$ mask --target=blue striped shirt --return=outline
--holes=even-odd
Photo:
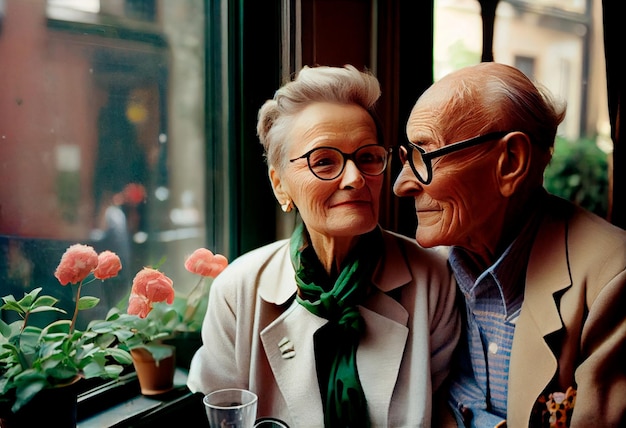
[[[538,216],[533,215],[521,233],[491,267],[480,273],[467,253],[459,247],[453,247],[450,252],[449,259],[460,290],[465,298],[466,308],[465,340],[468,346],[460,354],[462,370],[453,377],[451,385],[451,395],[455,404],[472,410],[475,417],[480,410],[486,412],[490,424],[506,418],[509,362],[516,321],[522,306],[527,262],[538,223]],[[472,421],[479,426],[478,421]]]

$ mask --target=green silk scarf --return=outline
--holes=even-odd
[[[370,427],[365,396],[360,382],[356,362],[356,351],[365,325],[357,307],[364,299],[371,284],[371,276],[381,255],[383,246],[381,230],[377,228],[361,237],[344,262],[336,281],[332,282],[308,241],[308,234],[302,223],[296,227],[290,241],[290,250],[291,258],[296,274],[298,289],[297,301],[313,314],[328,319],[328,323],[316,333],[315,344],[316,369],[324,406],[324,422],[326,428],[349,427]]]

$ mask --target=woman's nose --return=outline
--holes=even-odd
[[[341,177],[341,184],[343,188],[348,187],[356,188],[360,188],[365,184],[365,179],[362,172],[358,168],[352,159],[348,159]]]

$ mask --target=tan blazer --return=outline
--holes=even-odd
[[[568,386],[577,385],[577,395],[571,427],[622,427],[626,425],[626,232],[563,200],[549,196],[547,202],[549,215],[542,224],[531,252],[527,273],[524,302],[516,326],[511,355],[509,378],[507,423],[509,428],[527,428],[531,410],[536,399],[553,378],[558,378],[560,390],[564,392]]]
[[[255,391],[259,396],[257,417],[272,416],[284,421],[291,427],[323,427],[323,410],[316,373],[313,345],[313,333],[328,321],[310,313],[295,301],[296,285],[286,239],[253,251],[235,260],[212,284],[202,335],[204,344],[194,357],[190,369],[188,385],[192,391],[208,392],[225,387],[243,387]],[[431,402],[433,391],[439,387],[448,372],[448,363],[460,332],[458,313],[454,304],[455,286],[444,257],[432,251],[418,247],[415,240],[384,231],[384,255],[375,272],[373,282],[378,290],[359,308],[366,323],[366,331],[357,351],[357,367],[368,404],[370,418],[374,427],[428,427],[431,423]]]

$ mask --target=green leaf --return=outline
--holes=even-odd
[[[51,306],[39,306],[29,311],[32,313],[36,313],[50,311],[54,311],[65,314],[67,313],[65,310]]]
[[[58,304],[58,299],[48,295],[42,295],[44,296],[39,296],[34,302],[32,305],[33,308],[43,306],[54,306],[57,302]]]
[[[8,375],[8,372],[12,366],[13,366],[20,371],[22,366],[21,361],[25,365],[26,363],[24,359],[24,356],[18,347],[11,343],[5,343],[0,346],[0,364],[8,368],[8,370],[4,368],[0,371],[3,375],[0,379]]]
[[[115,334],[124,345],[129,349],[131,349],[142,346],[144,342],[143,338],[131,332],[125,331],[119,331],[115,333]]]
[[[24,330],[19,337],[19,347],[23,353],[27,354],[36,352],[39,346],[39,339],[41,335],[41,329],[36,327],[27,326]]]
[[[121,309],[117,307],[112,307],[108,312],[106,318],[107,321],[112,321],[118,318],[124,311]],[[124,303],[124,308],[126,304],[127,303]]]
[[[111,333],[102,333],[104,334],[99,334],[95,336],[95,344],[102,349],[108,348],[115,343],[117,339],[115,335]]]
[[[85,379],[89,379],[97,377],[102,377],[106,375],[106,371],[103,365],[97,362],[93,361],[83,367],[82,372]]]
[[[16,354],[19,352],[19,348],[15,345],[11,343],[3,343],[1,347],[1,348],[9,351]]]
[[[179,322],[179,314],[174,309],[170,309],[164,313],[164,315],[161,319],[162,322],[167,325],[173,322]]]
[[[120,375],[124,368],[122,366],[118,365],[112,365],[110,364],[104,367],[108,377],[116,378]]]
[[[21,307],[26,308],[30,307],[33,303],[43,288],[39,287],[34,289],[30,292],[29,293],[25,293],[24,297],[19,301],[17,302]]]
[[[143,347],[150,352],[155,360],[157,362],[172,355],[174,347],[170,346],[166,346],[161,344],[148,344]]]
[[[81,310],[89,309],[94,307],[99,303],[100,299],[96,297],[92,296],[84,296],[79,299],[78,305],[78,309]]]
[[[26,312],[26,309],[19,305],[15,300],[12,295],[2,298],[6,302],[0,308],[0,309],[5,310],[18,312],[22,317]]]
[[[7,295],[2,298],[5,303],[12,303],[17,301],[13,295]]]
[[[4,377],[0,377],[0,395],[4,395],[8,390],[7,386],[9,385],[9,379],[10,378],[2,376]]]
[[[59,320],[49,324],[42,333],[42,335],[50,335],[61,334],[64,336],[69,334],[71,324],[71,320]]]
[[[124,365],[128,365],[132,364],[132,357],[130,353],[122,349],[118,348],[110,348],[106,350],[107,354],[115,359],[119,363]]]
[[[70,365],[64,365],[61,361],[47,360],[46,363],[46,373],[50,376],[54,378],[58,383],[64,383],[70,380],[76,376],[79,372],[78,368]]]
[[[83,346],[79,349],[77,350],[76,355],[76,359],[79,361],[85,360],[93,357],[98,351],[103,351],[98,347],[93,344],[94,343],[90,343]]]
[[[0,333],[2,336],[7,338],[11,336],[12,330],[9,324],[0,319]]]
[[[107,321],[97,320],[90,323],[88,328],[89,330],[99,334],[110,333],[116,329],[116,324],[111,321]]]
[[[23,382],[16,390],[16,400],[14,404],[11,409],[13,412],[17,412],[20,408],[34,397],[38,393],[47,386],[46,380],[40,376],[38,376],[27,382]]]

